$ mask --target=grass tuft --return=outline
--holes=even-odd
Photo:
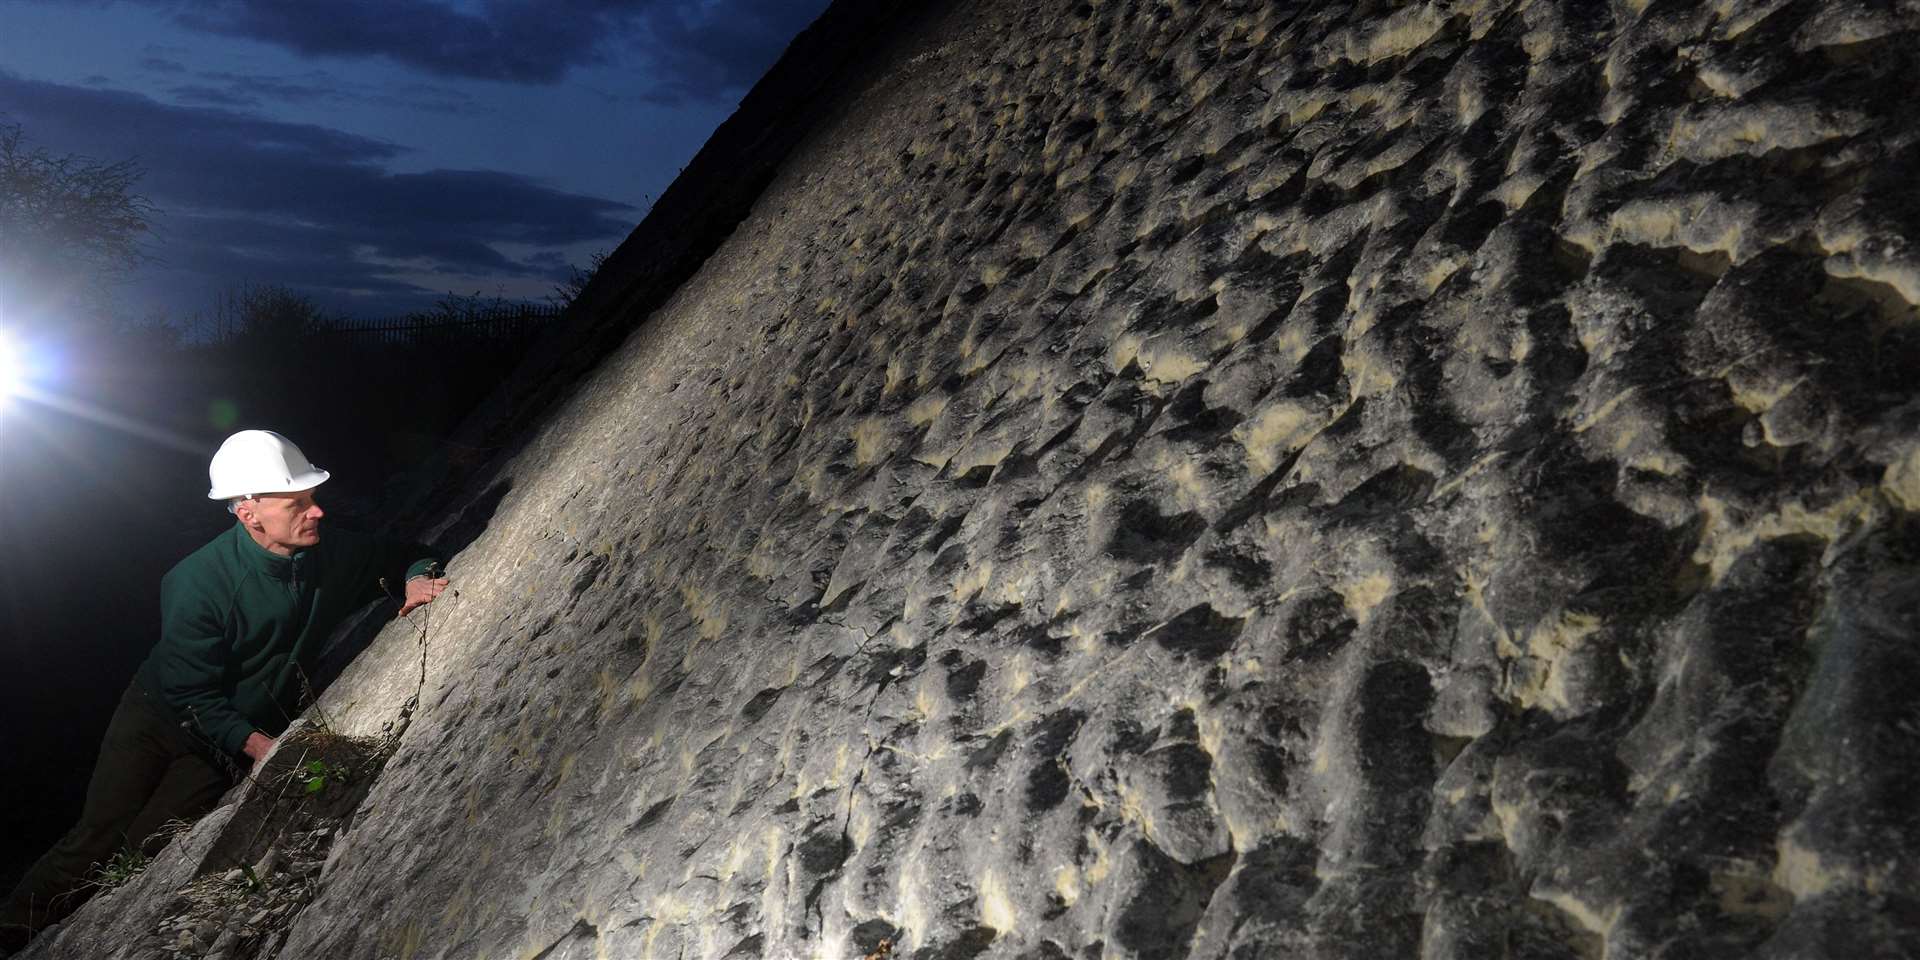
[[[85,884],[100,890],[110,890],[125,885],[144,871],[152,860],[140,850],[127,845],[104,862],[95,862],[88,873]]]

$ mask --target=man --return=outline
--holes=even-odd
[[[140,847],[150,856],[166,841],[155,834],[168,820],[197,818],[214,806],[247,763],[257,767],[304,704],[307,680],[327,638],[346,617],[381,595],[388,584],[403,584],[402,617],[439,596],[449,582],[432,574],[438,563],[425,549],[329,528],[323,542],[314,490],[329,477],[286,438],[270,431],[246,430],[228,438],[210,462],[210,499],[224,500],[237,523],[176,565],[161,581],[161,639],[135,676],[109,724],[78,824],[30,869],[8,899],[0,918],[7,931],[0,944],[10,948],[78,907],[88,894],[85,872],[123,846]]]

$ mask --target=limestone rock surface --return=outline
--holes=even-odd
[[[1322,3],[985,0],[942,7],[874,52],[874,68],[788,157],[743,222],[512,454],[473,476],[441,527],[483,531],[450,566],[459,594],[386,631],[324,701],[347,732],[372,733],[418,691],[420,709],[277,954],[289,958],[863,957],[966,958],[1382,958],[1898,957],[1920,954],[1920,521],[1920,106],[1920,6],[1864,1]]]

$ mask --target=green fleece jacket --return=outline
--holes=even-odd
[[[434,560],[425,546],[387,541],[331,527],[323,528],[319,544],[285,558],[260,547],[238,523],[170,569],[161,586],[161,639],[136,675],[136,682],[194,732],[228,755],[239,755],[249,735],[257,730],[272,736],[284,731],[301,709],[302,675],[310,675],[329,634],[350,614],[382,594],[382,577],[397,595],[406,579],[425,573]]]

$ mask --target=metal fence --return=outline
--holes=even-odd
[[[513,342],[526,338],[559,318],[564,311],[564,306],[531,304],[488,304],[427,314],[416,314],[394,319],[336,321],[323,335],[359,346],[409,346],[432,342],[491,343]]]

